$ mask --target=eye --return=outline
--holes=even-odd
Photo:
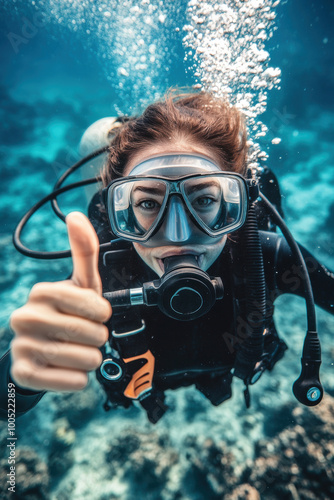
[[[201,197],[200,197],[193,201],[192,205],[196,205],[203,208],[208,207],[215,201],[213,198],[205,196]]]
[[[156,201],[151,199],[147,199],[137,203],[138,204],[136,205],[145,210],[155,210],[159,208],[160,206]]]

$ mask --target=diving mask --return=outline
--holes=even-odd
[[[147,246],[160,246],[174,244],[203,244],[212,242],[212,238],[217,238],[240,228],[245,222],[248,206],[248,194],[246,181],[241,175],[223,171],[210,160],[204,157],[187,154],[170,154],[151,158],[142,162],[133,168],[129,176],[115,180],[103,191],[104,200],[106,205],[112,230],[114,234],[123,239],[138,242]]]

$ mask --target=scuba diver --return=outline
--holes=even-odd
[[[301,375],[292,388],[300,403],[312,406],[321,402],[323,391],[319,378],[321,356],[313,302],[333,314],[334,276],[305,249],[294,241],[282,218],[281,197],[276,177],[269,169],[247,165],[248,147],[244,122],[237,108],[202,91],[196,94],[175,95],[171,92],[162,100],[151,105],[138,117],[117,120],[110,128],[105,145],[75,166],[101,154],[109,154],[101,172],[103,188],[92,196],[87,216],[73,211],[66,218],[74,271],[69,279],[54,283],[39,283],[32,288],[27,303],[11,315],[11,327],[15,335],[11,348],[0,360],[1,385],[0,390],[1,416],[6,417],[8,383],[14,383],[16,390],[16,414],[21,415],[36,405],[46,391],[77,391],[86,387],[89,371],[96,370],[96,375],[106,394],[105,410],[119,406],[128,407],[136,400],[143,407],[152,423],[156,423],[166,411],[165,390],[193,385],[216,406],[232,396],[232,378],[237,377],[244,381],[246,407],[250,405],[249,386],[255,383],[266,370],[271,371],[288,347],[279,336],[274,323],[274,302],[281,294],[290,293],[306,298],[308,327],[303,350]],[[41,252],[28,251],[19,241],[19,234],[32,212],[20,224],[14,238],[15,247],[27,255],[49,258]],[[59,213],[56,197],[69,187],[60,187],[63,177],[53,192],[35,207],[53,199],[54,210]],[[284,236],[275,232],[278,225]],[[57,251],[48,256],[55,259]]]

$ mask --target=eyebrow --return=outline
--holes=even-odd
[[[219,189],[221,188],[220,184],[216,181],[210,181],[202,183],[192,185],[187,192],[188,194],[205,189],[209,187],[216,187]]]
[[[141,186],[137,186],[133,189],[132,193],[134,193],[138,191],[150,194],[160,194],[164,195],[166,191],[167,190],[165,190],[161,188],[147,187]]]

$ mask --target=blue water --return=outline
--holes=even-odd
[[[165,2],[165,8],[169,13],[167,20],[150,33],[150,44],[160,37],[159,71],[152,65],[152,85],[138,85],[138,70],[125,77],[115,69],[120,64],[113,56],[115,37],[100,39],[92,27],[89,34],[57,22],[51,13],[49,21],[43,26],[24,31],[27,21],[32,22],[36,11],[34,2],[2,1],[0,7],[0,61],[1,73],[0,96],[0,157],[1,161],[0,234],[1,264],[0,287],[1,310],[0,315],[1,329],[0,344],[3,351],[9,343],[8,319],[14,309],[24,304],[32,285],[37,281],[64,279],[71,269],[71,261],[35,261],[18,254],[11,243],[11,235],[20,218],[35,202],[48,193],[62,172],[78,158],[78,143],[83,132],[91,123],[102,117],[135,112],[170,87],[192,85],[195,77],[185,70],[182,34],[174,29],[185,24],[186,2]],[[269,128],[269,136],[262,141],[262,147],[269,152],[268,164],[280,179],[286,220],[295,237],[328,266],[334,270],[334,102],[333,98],[334,68],[333,32],[334,10],[332,1],[295,0],[281,4],[277,9],[276,32],[266,47],[270,53],[272,66],[279,66],[282,71],[281,89],[269,91],[267,112],[260,118]],[[254,387],[254,407],[246,418],[253,418],[246,445],[238,422],[245,423],[241,395],[216,409],[192,396],[201,410],[185,423],[187,408],[181,391],[179,396],[171,395],[172,409],[160,424],[160,432],[167,432],[175,444],[178,438],[173,425],[177,422],[182,438],[193,432],[205,438],[216,434],[233,446],[240,459],[252,455],[251,445],[263,434],[264,413],[284,402],[292,402],[291,383],[298,374],[300,353],[305,327],[303,300],[283,297],[276,308],[278,325],[290,348],[289,353],[275,370],[277,379],[269,379]],[[72,466],[64,480],[73,481],[81,472],[93,481],[98,481],[98,467],[103,467],[102,451],[93,468],[97,476],[89,476],[91,470],[82,464],[79,456],[90,447],[99,456],[99,442],[104,439],[104,427],[119,429],[133,424],[148,430],[144,416],[138,412],[130,413],[120,410],[118,416],[107,416],[99,409],[90,429],[91,443],[87,440],[87,431],[79,431]],[[48,437],[58,402],[49,395],[23,421],[30,432],[21,431],[21,444],[33,447],[45,461],[50,445]],[[24,241],[36,249],[64,249],[68,247],[65,226],[46,208],[35,215],[25,233]],[[323,350],[323,381],[329,392],[334,393],[332,337],[334,329],[333,316],[318,310]],[[74,208],[86,209],[86,198],[84,191],[63,197],[62,205],[67,213]],[[88,484],[81,491],[76,482],[75,498],[101,498],[98,493],[88,493]],[[116,498],[128,498],[122,489],[115,486]],[[282,139],[279,145],[270,144],[274,136]],[[114,30],[123,27],[116,18]],[[19,44],[13,33],[24,38]],[[222,428],[220,421],[232,422]],[[273,397],[276,385],[279,398]],[[93,14],[86,11],[87,21]]]

